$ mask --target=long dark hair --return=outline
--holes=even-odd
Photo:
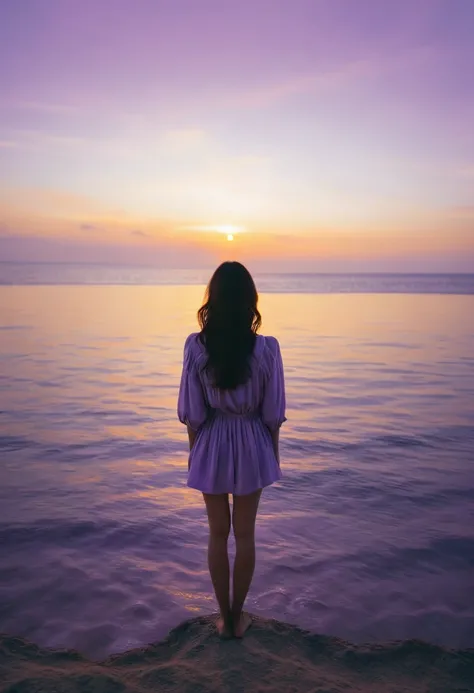
[[[205,302],[198,312],[198,319],[201,330],[200,338],[206,349],[208,356],[206,368],[214,386],[221,389],[232,389],[246,382],[250,375],[250,358],[254,348],[257,332],[261,324],[261,316],[257,308],[258,296],[254,281],[246,268],[238,262],[224,262],[215,271],[206,290]]]

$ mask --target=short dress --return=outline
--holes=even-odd
[[[246,495],[270,485],[282,477],[281,470],[274,451],[270,432],[278,429],[285,420],[285,391],[283,366],[279,343],[274,337],[257,336],[250,362],[250,376],[247,382],[232,390],[221,390],[213,386],[205,369],[207,358],[205,346],[200,342],[199,333],[194,333],[187,338],[184,349],[184,360],[178,402],[178,418],[182,422],[198,433],[189,458],[188,486],[207,494],[223,494]]]

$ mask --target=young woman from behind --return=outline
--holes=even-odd
[[[209,527],[208,565],[220,613],[217,628],[220,635],[242,637],[251,624],[251,616],[242,610],[255,569],[255,523],[262,489],[281,478],[279,451],[279,429],[285,418],[285,395],[283,366],[278,340],[257,334],[261,323],[256,286],[248,270],[238,262],[224,262],[215,272],[208,286],[204,303],[198,312],[200,332],[190,335],[185,342],[183,367],[178,402],[178,417],[187,426],[190,448],[187,485],[202,492],[207,512]],[[228,553],[228,538],[232,526],[235,538],[236,552],[233,573],[232,601],[230,597],[230,571]],[[233,496],[232,511],[229,502],[229,494]]]

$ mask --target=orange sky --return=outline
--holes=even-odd
[[[214,0],[199,5],[177,0],[183,11],[174,11],[166,2],[144,0],[131,10],[129,3],[86,0],[75,8],[50,0],[38,32],[34,13],[26,14],[14,3],[0,9],[0,63],[10,67],[0,78],[0,260],[127,262],[181,267],[210,266],[226,256],[252,264],[306,271],[474,271],[474,95],[469,67],[474,57],[469,27],[474,15],[466,4],[432,3],[387,0],[382,14],[378,0],[367,0],[355,13],[353,1],[341,0],[334,4],[296,0],[292,3],[273,1],[272,22],[258,3],[230,3],[220,13]],[[223,228],[235,226],[234,242],[227,242]],[[105,9],[114,10],[114,24]]]

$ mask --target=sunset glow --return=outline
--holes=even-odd
[[[232,236],[242,230],[237,226],[235,226],[228,224],[224,225],[221,225],[215,228],[221,233],[227,234],[227,236],[232,235]]]
[[[216,231],[233,240],[245,229],[245,243],[234,244],[239,258],[255,267],[310,271],[474,271],[474,95],[472,87],[474,4],[460,0],[414,3],[409,0],[361,1],[286,0],[223,3],[217,0],[144,0],[132,5],[124,0],[85,0],[81,3],[30,0],[26,13],[19,3],[3,3],[0,9],[0,66],[0,106],[0,259],[13,260],[124,262],[180,267],[210,267],[221,258]]]

